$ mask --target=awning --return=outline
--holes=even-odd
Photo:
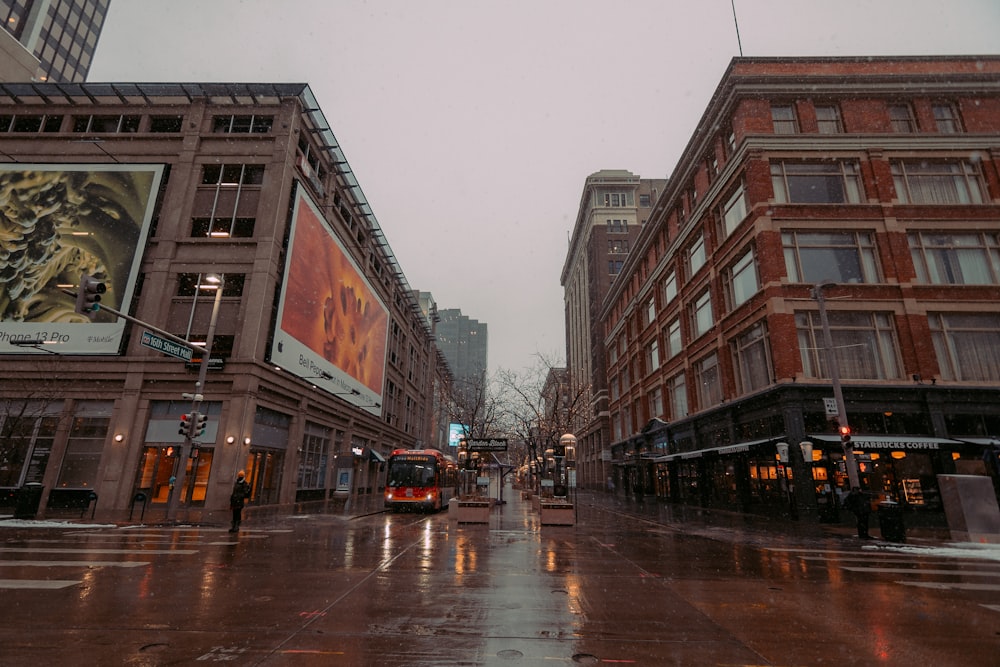
[[[379,452],[374,449],[369,448],[370,461],[373,461],[382,463],[386,462],[386,458],[379,453]]]
[[[771,438],[761,440],[751,441],[713,448],[708,448],[686,452],[677,453],[658,457],[652,461],[658,463],[682,459],[692,459],[701,457],[707,454],[727,455],[736,453],[747,452],[753,447],[759,446],[765,444],[777,442],[780,438]]]
[[[863,436],[853,435],[851,441],[853,448],[857,450],[872,449],[899,449],[922,450],[938,450],[942,445],[951,446],[963,444],[956,440],[923,436]],[[821,434],[823,435],[807,435],[808,438],[822,442],[840,444],[840,435]]]
[[[960,438],[955,438],[958,442],[983,446],[1000,446],[1000,440],[994,437],[962,437]]]

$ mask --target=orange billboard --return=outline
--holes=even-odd
[[[280,297],[277,327],[271,355],[274,363],[304,378],[314,380],[314,384],[374,413],[380,413],[385,371],[389,317],[388,310],[306,194],[301,189],[297,192],[293,213],[285,275]]]

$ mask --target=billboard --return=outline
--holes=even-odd
[[[381,414],[389,322],[388,310],[340,241],[323,220],[311,199],[300,187],[296,193],[283,283],[281,289],[276,329],[271,351],[271,362],[374,414]]]
[[[449,430],[448,443],[450,447],[458,447],[460,440],[462,440],[470,430],[467,425],[453,422],[449,424]]]
[[[125,322],[108,312],[98,312],[93,320],[74,312],[76,300],[62,290],[76,291],[82,273],[103,274],[107,289],[101,302],[125,313],[131,302],[164,165],[77,164],[11,164],[0,164],[0,353],[119,354]]]

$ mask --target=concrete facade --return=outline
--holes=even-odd
[[[187,466],[178,519],[208,520],[225,511],[236,470],[245,469],[254,488],[253,507],[279,508],[305,502],[381,504],[382,462],[394,448],[435,442],[434,383],[447,375],[434,345],[433,318],[425,317],[308,85],[298,84],[0,84],[0,112],[22,120],[0,135],[3,175],[4,274],[0,350],[5,373],[0,381],[0,426],[4,442],[0,487],[8,504],[27,481],[44,485],[39,514],[90,509],[101,519],[122,519],[145,508],[146,520],[163,517],[180,463]],[[107,303],[162,331],[197,344],[206,340],[217,303],[217,322],[205,385],[197,388],[199,351],[190,364],[145,346],[142,326],[126,326],[119,338],[89,335],[117,325],[101,311],[92,323],[73,312],[73,299],[60,290],[76,288],[80,270],[110,272]],[[132,170],[160,174],[148,198],[145,236],[135,253],[133,274],[115,269],[120,239],[136,235],[123,221],[142,219],[141,183]],[[191,393],[202,393],[209,426],[190,460],[178,463],[178,417],[192,408]],[[337,330],[337,309],[359,311],[351,322],[371,329]],[[302,341],[321,339],[315,355],[304,343],[293,353],[290,319]],[[223,275],[219,298],[202,283],[209,272]],[[26,338],[44,330],[46,341],[56,345],[24,345]],[[283,303],[285,288],[316,296]],[[303,246],[306,229],[318,229],[320,242]],[[75,241],[78,228],[103,242]],[[70,355],[59,350],[68,340],[83,347]],[[88,345],[111,345],[91,355]]]

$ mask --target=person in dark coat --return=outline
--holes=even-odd
[[[844,503],[845,508],[855,515],[857,522],[857,531],[859,539],[872,539],[869,533],[869,518],[871,511],[871,505],[867,494],[861,491],[860,487],[853,487],[846,497]]]
[[[245,479],[245,472],[241,470],[238,474],[230,499],[230,508],[232,512],[232,523],[229,532],[238,532],[240,526],[242,513],[246,500],[250,497],[251,491],[250,486]]]

